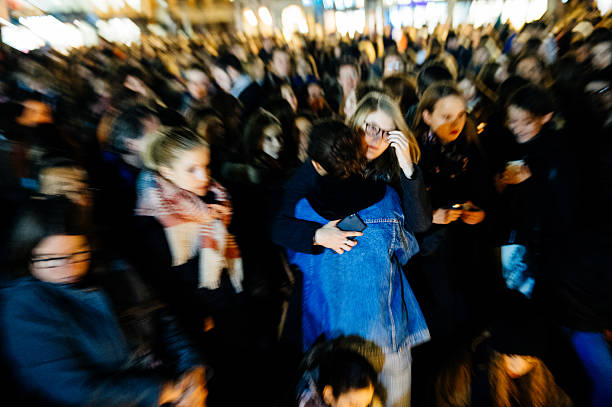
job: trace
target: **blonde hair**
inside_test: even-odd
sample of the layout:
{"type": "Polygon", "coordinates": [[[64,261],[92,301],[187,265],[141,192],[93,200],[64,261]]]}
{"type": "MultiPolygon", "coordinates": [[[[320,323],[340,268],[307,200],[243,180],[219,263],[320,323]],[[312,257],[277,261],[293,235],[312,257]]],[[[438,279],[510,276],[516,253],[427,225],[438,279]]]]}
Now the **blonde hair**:
{"type": "Polygon", "coordinates": [[[368,115],[379,110],[385,113],[391,117],[395,124],[396,128],[404,134],[408,140],[410,153],[413,163],[418,163],[421,153],[416,139],[413,133],[409,128],[405,121],[400,109],[398,103],[386,94],[374,91],[367,94],[358,102],[355,112],[349,121],[349,126],[356,130],[361,130],[365,122],[368,115]]]}
{"type": "Polygon", "coordinates": [[[189,151],[195,148],[202,147],[208,147],[208,143],[200,135],[185,127],[173,127],[165,126],[159,128],[156,132],[146,135],[144,139],[145,145],[142,153],[142,157],[145,167],[153,171],[157,171],[161,167],[166,166],[170,167],[175,160],[177,159],[181,152],[189,151]]]}

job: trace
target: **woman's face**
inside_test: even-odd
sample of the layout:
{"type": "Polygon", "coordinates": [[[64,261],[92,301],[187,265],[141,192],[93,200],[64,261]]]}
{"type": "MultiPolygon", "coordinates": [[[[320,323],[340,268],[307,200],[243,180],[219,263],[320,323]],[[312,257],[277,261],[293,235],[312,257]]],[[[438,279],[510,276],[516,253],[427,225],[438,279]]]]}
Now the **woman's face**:
{"type": "Polygon", "coordinates": [[[282,149],[283,145],[282,134],[282,128],[278,125],[270,125],[263,129],[263,134],[262,149],[264,153],[275,159],[279,159],[282,149]]]}
{"type": "Polygon", "coordinates": [[[302,162],[306,161],[308,154],[308,147],[310,131],[312,127],[312,123],[308,119],[304,117],[298,117],[295,121],[295,125],[298,130],[299,134],[298,159],[302,162]]]}
{"type": "Polygon", "coordinates": [[[199,196],[204,196],[207,192],[210,178],[208,168],[210,159],[210,155],[208,147],[202,146],[187,151],[181,152],[170,167],[164,166],[159,169],[162,176],[173,183],[178,187],[193,193],[199,196]]]}
{"type": "Polygon", "coordinates": [[[362,128],[365,133],[365,141],[367,146],[366,157],[368,161],[374,160],[384,153],[385,150],[390,146],[386,136],[388,132],[396,130],[396,126],[394,121],[391,116],[380,110],[378,110],[371,113],[367,116],[362,128]]]}
{"type": "Polygon", "coordinates": [[[536,358],[528,356],[510,355],[503,354],[504,365],[506,372],[511,378],[515,379],[523,376],[530,372],[533,369],[537,362],[536,358]]]}
{"type": "Polygon", "coordinates": [[[442,98],[435,103],[432,111],[423,110],[423,120],[437,136],[444,145],[457,139],[464,127],[466,122],[466,104],[464,98],[455,95],[451,95],[442,98]]]}
{"type": "Polygon", "coordinates": [[[59,284],[69,284],[74,283],[81,279],[87,272],[90,264],[91,252],[88,242],[85,236],[81,235],[54,235],[44,239],[36,246],[32,252],[30,271],[33,276],[41,281],[59,284]]]}

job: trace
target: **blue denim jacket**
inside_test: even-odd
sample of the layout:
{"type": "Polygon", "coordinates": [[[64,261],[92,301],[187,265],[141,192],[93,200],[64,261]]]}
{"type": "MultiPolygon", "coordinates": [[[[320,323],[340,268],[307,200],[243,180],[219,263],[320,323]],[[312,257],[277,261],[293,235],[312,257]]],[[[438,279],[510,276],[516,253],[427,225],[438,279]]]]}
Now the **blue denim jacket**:
{"type": "MultiPolygon", "coordinates": [[[[303,299],[303,349],[308,349],[323,332],[329,339],[342,335],[358,335],[379,345],[385,353],[393,353],[407,347],[415,346],[429,340],[429,332],[421,310],[401,268],[419,250],[415,237],[404,229],[403,215],[398,196],[394,190],[388,187],[383,200],[357,213],[367,225],[362,237],[357,238],[358,244],[350,251],[341,255],[329,249],[318,255],[302,253],[290,253],[290,261],[300,267],[304,276],[303,299]],[[406,309],[402,306],[402,287],[406,309]]],[[[305,198],[296,204],[295,217],[324,224],[328,221],[316,213],[305,198]]]]}

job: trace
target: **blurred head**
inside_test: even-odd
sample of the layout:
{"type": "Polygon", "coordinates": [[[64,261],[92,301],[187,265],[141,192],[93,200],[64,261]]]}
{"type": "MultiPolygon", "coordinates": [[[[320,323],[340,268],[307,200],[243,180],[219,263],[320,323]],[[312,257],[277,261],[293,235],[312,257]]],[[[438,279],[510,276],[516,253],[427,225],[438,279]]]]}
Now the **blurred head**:
{"type": "Polygon", "coordinates": [[[287,50],[280,48],[275,48],[272,54],[272,58],[270,62],[270,66],[273,73],[279,77],[284,78],[289,76],[291,68],[291,59],[290,55],[287,50]]]}
{"type": "Polygon", "coordinates": [[[321,110],[326,104],[324,91],[320,84],[316,82],[313,82],[307,85],[307,100],[310,107],[315,113],[321,110]]]}
{"type": "Polygon", "coordinates": [[[265,76],[265,65],[263,61],[258,57],[254,57],[248,61],[246,65],[247,72],[251,76],[253,80],[260,83],[264,80],[265,76]]]}
{"type": "Polygon", "coordinates": [[[210,145],[216,145],[224,140],[226,130],[223,122],[217,111],[211,108],[198,111],[194,116],[193,123],[193,127],[198,135],[199,135],[210,145]]]}
{"type": "Polygon", "coordinates": [[[22,102],[22,111],[15,121],[21,125],[29,127],[35,127],[41,124],[53,123],[52,109],[50,105],[43,101],[42,96],[34,95],[31,97],[26,97],[22,102]]]}
{"type": "Polygon", "coordinates": [[[280,89],[282,98],[288,102],[294,112],[297,112],[298,106],[298,101],[296,96],[292,88],[289,84],[283,84],[280,89]]]}
{"type": "Polygon", "coordinates": [[[250,157],[255,157],[263,152],[266,155],[274,159],[279,159],[283,148],[283,137],[281,123],[274,115],[264,109],[260,109],[250,117],[245,127],[245,139],[248,144],[246,154],[250,157]]]}
{"type": "Polygon", "coordinates": [[[466,122],[466,103],[462,94],[456,86],[451,82],[438,82],[429,87],[422,97],[416,112],[416,123],[415,128],[419,131],[429,128],[433,132],[444,145],[457,139],[463,130],[466,122]]]}
{"type": "Polygon", "coordinates": [[[62,197],[45,200],[34,200],[28,203],[17,217],[9,243],[10,256],[9,261],[11,271],[14,277],[22,277],[30,275],[41,281],[58,284],[68,284],[75,283],[87,273],[90,264],[91,250],[88,241],[86,228],[77,215],[79,212],[76,206],[66,199],[62,197]]]}
{"type": "Polygon", "coordinates": [[[364,96],[358,103],[355,113],[349,121],[349,126],[363,135],[367,146],[366,156],[369,161],[374,160],[382,155],[388,148],[390,144],[387,140],[387,136],[388,132],[396,130],[401,131],[408,140],[410,147],[410,153],[415,163],[419,161],[420,153],[417,142],[413,134],[409,129],[405,122],[398,105],[391,97],[382,93],[372,92],[364,96]]]}
{"type": "Polygon", "coordinates": [[[117,117],[113,122],[110,134],[110,141],[112,150],[121,155],[126,162],[131,165],[138,168],[142,167],[141,156],[143,148],[143,139],[146,134],[153,132],[159,127],[160,123],[154,111],[143,105],[136,105],[128,108],[117,117]]]}
{"type": "Polygon", "coordinates": [[[314,119],[315,118],[302,115],[295,118],[295,126],[298,132],[298,158],[301,163],[307,160],[308,154],[308,146],[310,138],[310,133],[314,119]]]}
{"type": "Polygon", "coordinates": [[[538,56],[534,54],[526,54],[518,59],[515,65],[515,73],[520,76],[534,84],[541,84],[545,76],[546,66],[543,60],[538,56]]]}
{"type": "Polygon", "coordinates": [[[383,78],[392,75],[405,72],[405,64],[403,60],[399,55],[395,54],[388,54],[384,59],[383,78]]]}
{"type": "Polygon", "coordinates": [[[184,127],[162,127],[154,133],[147,135],[143,158],[144,165],[149,169],[157,172],[163,177],[180,188],[201,196],[206,194],[210,180],[209,171],[210,154],[208,145],[205,140],[194,132],[184,127]]]}
{"type": "Polygon", "coordinates": [[[612,32],[608,29],[602,27],[595,30],[589,38],[591,63],[594,69],[599,70],[604,70],[612,65],[612,32]]]}
{"type": "Polygon", "coordinates": [[[549,94],[543,88],[530,84],[519,89],[509,98],[507,112],[506,125],[515,137],[518,143],[524,143],[529,141],[539,134],[545,124],[549,122],[552,118],[554,109],[552,100],[549,94]]]}
{"type": "Polygon", "coordinates": [[[352,350],[344,349],[335,349],[321,363],[319,369],[319,378],[317,386],[324,402],[331,407],[366,407],[370,405],[374,396],[374,387],[376,384],[376,372],[367,360],[362,356],[352,350]]]}
{"type": "Polygon", "coordinates": [[[92,196],[89,188],[88,175],[84,168],[77,163],[71,160],[59,157],[48,158],[42,165],[42,168],[39,173],[39,192],[44,195],[57,196],[59,195],[64,196],[77,205],[84,207],[88,207],[92,205],[92,196]]]}
{"type": "Polygon", "coordinates": [[[310,133],[310,138],[308,148],[308,157],[324,170],[325,173],[337,178],[345,178],[353,174],[362,174],[365,167],[366,160],[364,154],[364,149],[363,140],[353,131],[343,123],[337,120],[328,119],[324,119],[313,124],[310,133]]]}
{"type": "Polygon", "coordinates": [[[206,99],[208,95],[208,91],[210,84],[210,80],[208,75],[203,68],[197,65],[193,65],[184,71],[183,76],[185,80],[185,84],[188,91],[191,96],[196,100],[200,101],[206,99]]]}
{"type": "Polygon", "coordinates": [[[344,56],[346,57],[341,58],[338,64],[338,69],[337,78],[338,82],[342,88],[345,98],[359,83],[360,79],[359,66],[355,60],[351,57],[344,56]]]}
{"type": "Polygon", "coordinates": [[[419,96],[422,95],[429,86],[436,82],[445,81],[453,81],[453,76],[444,65],[440,62],[431,62],[424,65],[419,72],[417,78],[417,89],[419,96]]]}
{"type": "Polygon", "coordinates": [[[537,358],[532,356],[518,355],[510,355],[504,354],[502,355],[504,367],[506,372],[510,378],[515,379],[523,376],[527,374],[535,367],[538,362],[537,358]]]}
{"type": "Polygon", "coordinates": [[[234,55],[229,53],[225,53],[220,55],[211,68],[211,74],[218,86],[226,92],[230,92],[236,80],[243,72],[241,61],[234,55]]]}
{"type": "Polygon", "coordinates": [[[385,93],[391,96],[399,104],[401,112],[405,115],[406,113],[412,105],[418,102],[418,98],[416,93],[416,89],[412,82],[407,79],[404,75],[396,74],[387,77],[383,79],[383,86],[385,93]]]}
{"type": "Polygon", "coordinates": [[[461,92],[465,100],[471,100],[477,96],[477,90],[474,81],[468,77],[464,77],[457,85],[457,86],[461,92]]]}
{"type": "Polygon", "coordinates": [[[612,81],[604,75],[593,75],[584,82],[586,83],[584,89],[590,104],[593,110],[598,113],[599,117],[605,121],[612,112],[612,92],[610,88],[612,81]]]}
{"type": "Polygon", "coordinates": [[[304,78],[314,74],[311,64],[305,56],[298,56],[296,62],[296,70],[297,74],[304,78]]]}

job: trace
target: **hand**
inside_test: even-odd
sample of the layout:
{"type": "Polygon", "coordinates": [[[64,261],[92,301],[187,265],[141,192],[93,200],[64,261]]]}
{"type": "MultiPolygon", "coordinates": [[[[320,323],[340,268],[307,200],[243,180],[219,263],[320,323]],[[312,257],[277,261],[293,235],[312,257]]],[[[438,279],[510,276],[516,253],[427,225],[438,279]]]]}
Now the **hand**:
{"type": "Polygon", "coordinates": [[[200,366],[187,371],[182,377],[178,385],[181,385],[183,389],[179,399],[174,403],[178,407],[204,407],[208,393],[206,386],[205,373],[204,367],[200,366]]]}
{"type": "Polygon", "coordinates": [[[468,224],[473,225],[477,224],[483,221],[486,215],[484,211],[474,205],[469,201],[464,205],[470,210],[463,210],[461,215],[461,219],[464,223],[468,224]]]}
{"type": "Polygon", "coordinates": [[[354,232],[343,231],[337,228],[337,225],[340,220],[336,220],[328,223],[315,232],[314,241],[315,244],[334,250],[337,254],[342,254],[351,250],[357,243],[357,241],[348,238],[353,237],[362,236],[364,233],[352,231],[354,232]]]}
{"type": "Polygon", "coordinates": [[[231,215],[231,208],[228,207],[224,205],[218,204],[209,204],[208,207],[210,211],[211,217],[214,219],[222,219],[226,217],[227,216],[231,215]]]}
{"type": "Polygon", "coordinates": [[[166,382],[162,387],[158,400],[158,405],[161,406],[168,403],[173,403],[180,398],[182,393],[182,389],[177,383],[173,382],[166,382]]]}
{"type": "Polygon", "coordinates": [[[461,209],[441,209],[441,208],[434,211],[433,216],[433,224],[448,224],[453,222],[460,218],[463,212],[461,209]]]}
{"type": "Polygon", "coordinates": [[[411,178],[414,171],[413,161],[410,153],[410,149],[409,142],[405,135],[400,131],[390,131],[387,140],[390,144],[395,150],[396,156],[401,169],[403,170],[404,174],[407,178],[411,178]]]}
{"type": "Polygon", "coordinates": [[[511,166],[508,166],[502,175],[501,182],[507,184],[512,185],[519,184],[530,178],[532,174],[531,173],[529,167],[526,165],[515,165],[511,166]]]}

